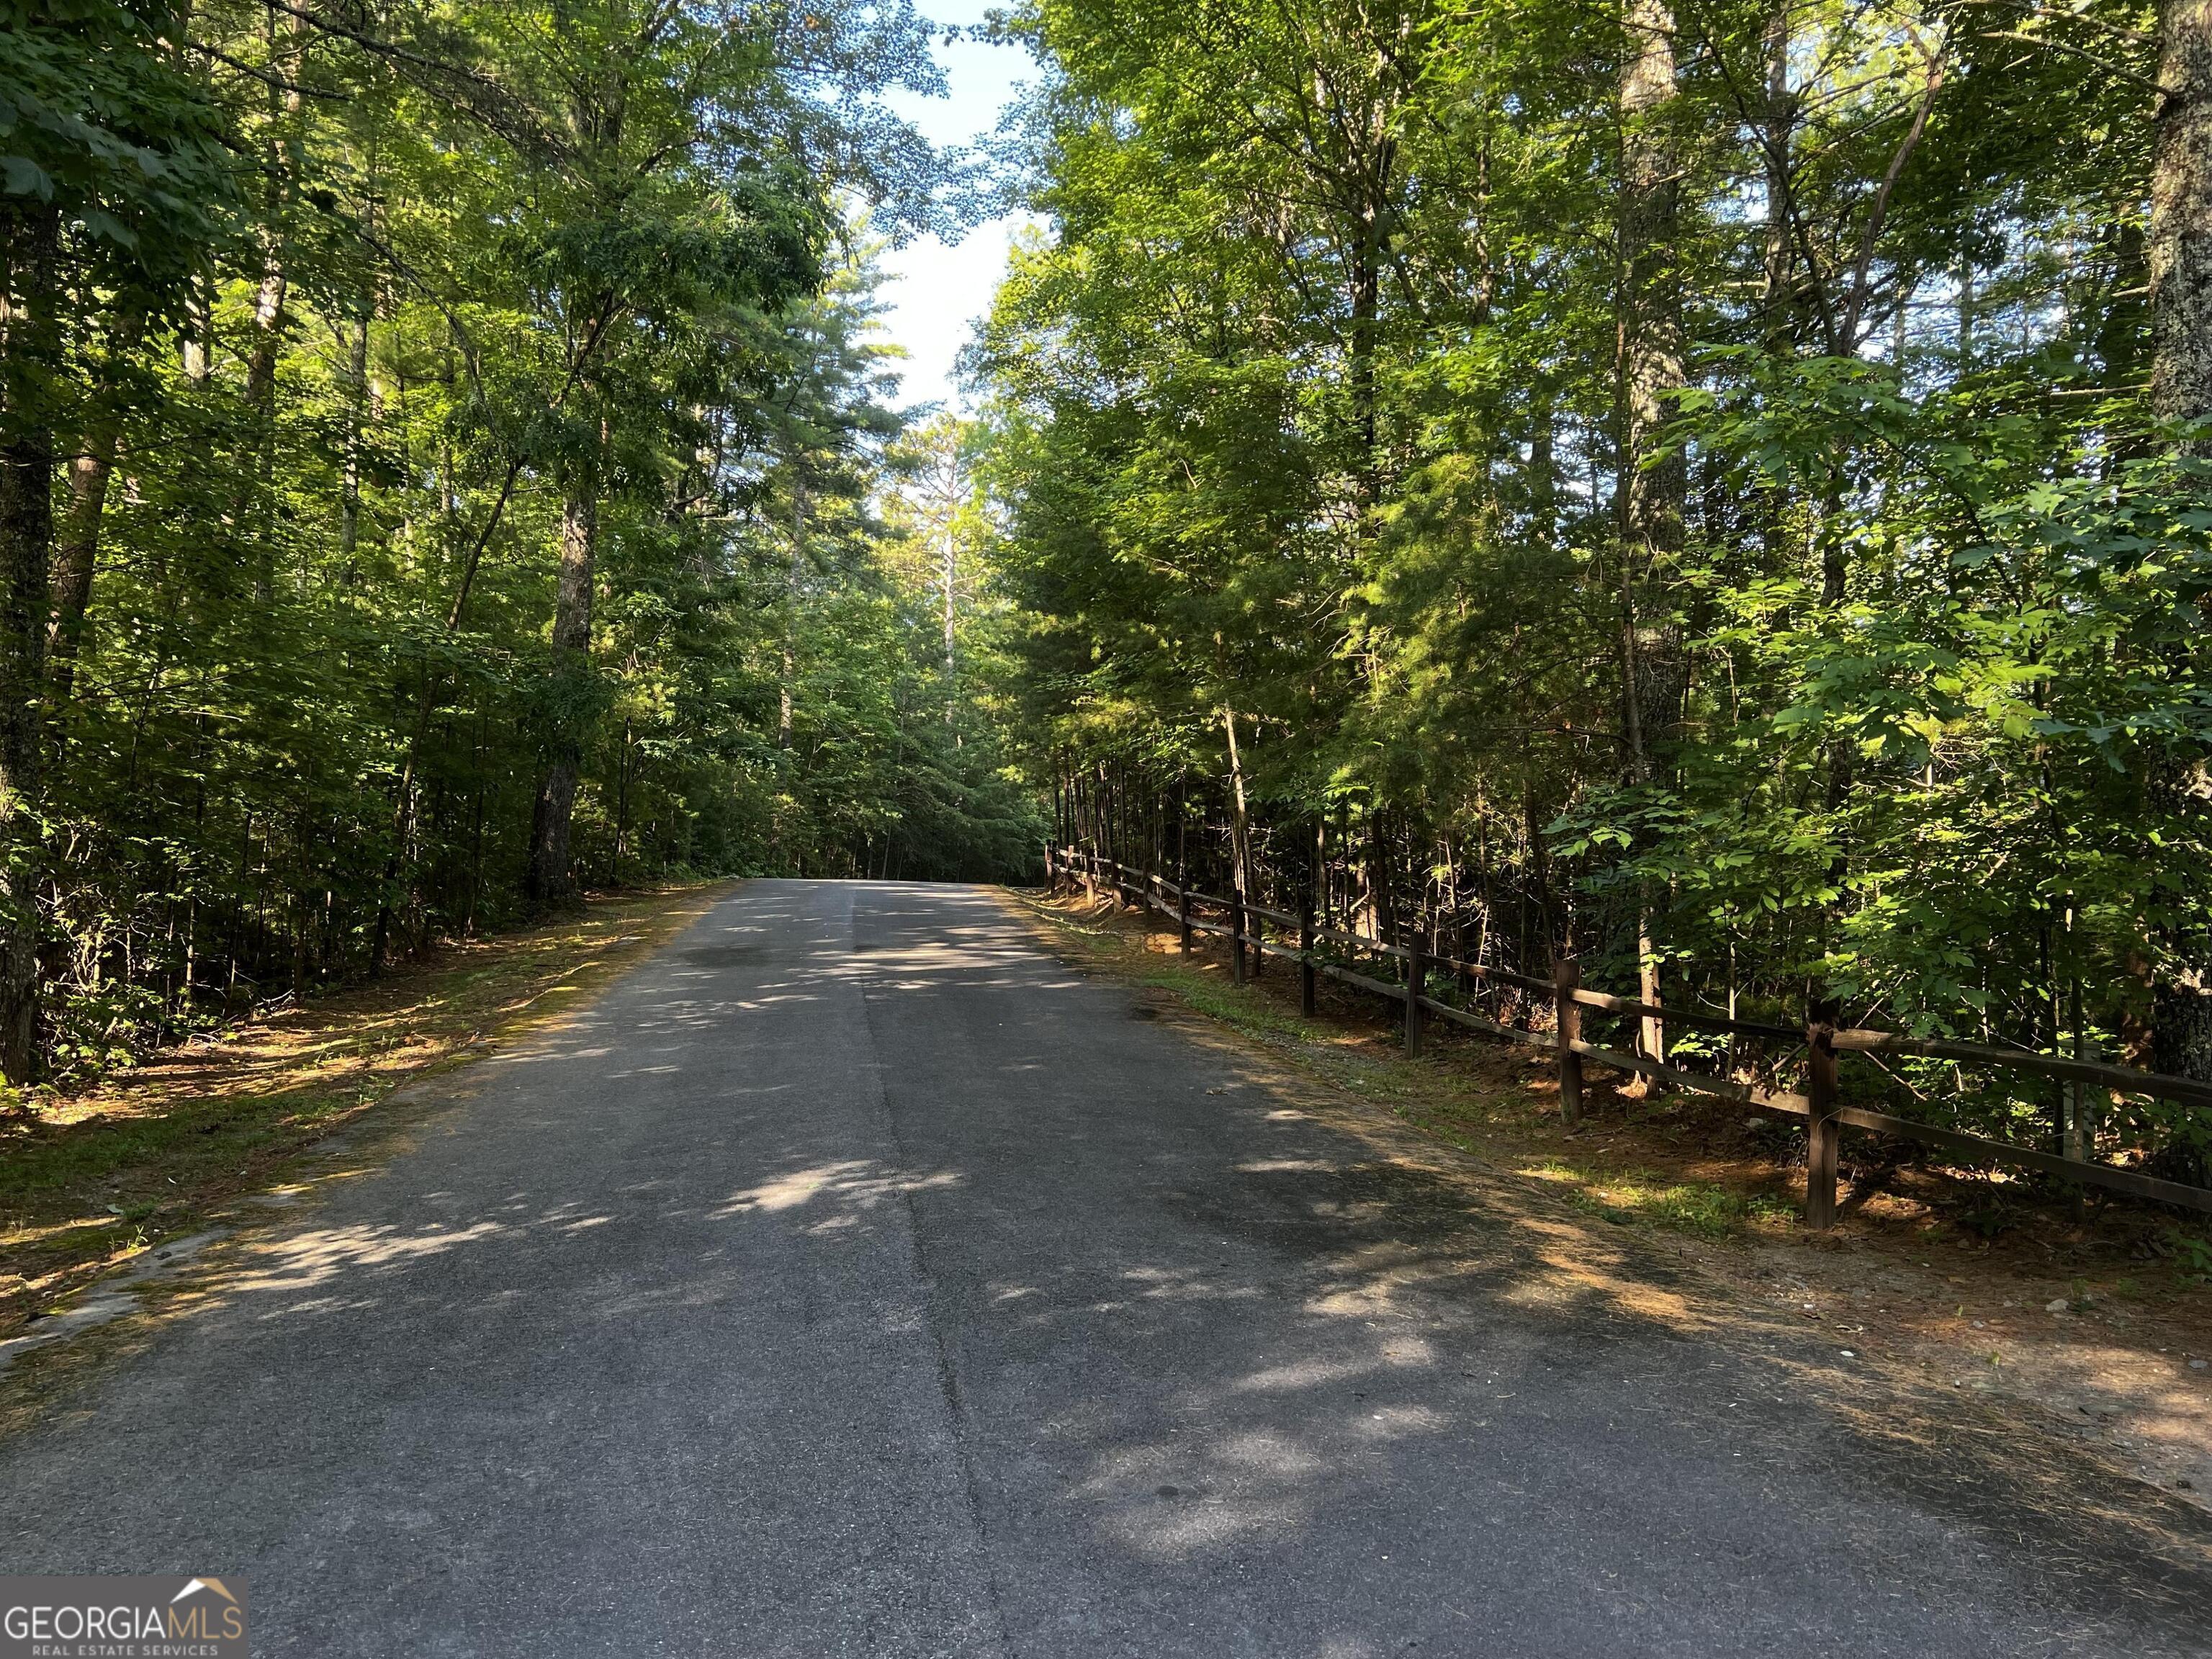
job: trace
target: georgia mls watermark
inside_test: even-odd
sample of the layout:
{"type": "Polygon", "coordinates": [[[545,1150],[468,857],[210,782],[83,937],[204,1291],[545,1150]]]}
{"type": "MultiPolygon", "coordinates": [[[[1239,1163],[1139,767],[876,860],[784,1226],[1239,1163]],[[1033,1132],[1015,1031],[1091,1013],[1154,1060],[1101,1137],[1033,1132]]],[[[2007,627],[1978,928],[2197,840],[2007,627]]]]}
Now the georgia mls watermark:
{"type": "Polygon", "coordinates": [[[241,1578],[174,1576],[0,1577],[0,1659],[247,1659],[246,1586],[241,1578]]]}

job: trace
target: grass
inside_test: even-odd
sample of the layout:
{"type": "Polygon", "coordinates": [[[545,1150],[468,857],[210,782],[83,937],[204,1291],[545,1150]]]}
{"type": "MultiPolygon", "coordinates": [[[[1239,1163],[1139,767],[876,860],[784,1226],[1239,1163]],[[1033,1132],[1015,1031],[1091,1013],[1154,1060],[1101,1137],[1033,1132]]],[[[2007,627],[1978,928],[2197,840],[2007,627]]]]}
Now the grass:
{"type": "Polygon", "coordinates": [[[456,945],[390,977],[184,1044],[138,1069],[72,1094],[38,1101],[0,1122],[0,1334],[8,1334],[111,1266],[167,1237],[195,1231],[228,1200],[281,1181],[289,1163],[332,1131],[373,1109],[399,1085],[481,1053],[483,1044],[557,1014],[590,994],[680,929],[703,909],[712,890],[698,884],[592,902],[580,915],[517,933],[456,945]]]}
{"type": "Polygon", "coordinates": [[[1177,993],[1194,1011],[1249,1034],[1310,1042],[1326,1041],[1334,1034],[1319,1021],[1307,1019],[1267,1001],[1256,1000],[1195,969],[1150,971],[1140,981],[1148,987],[1177,993]]]}
{"type": "Polygon", "coordinates": [[[1607,1171],[1552,1160],[1525,1166],[1519,1173],[1565,1188],[1571,1202],[1584,1212],[1619,1224],[1648,1223],[1712,1240],[1729,1237],[1748,1224],[1769,1221],[1786,1224],[1796,1218],[1793,1207],[1765,1193],[1742,1193],[1711,1182],[1674,1179],[1645,1170],[1607,1171]]]}

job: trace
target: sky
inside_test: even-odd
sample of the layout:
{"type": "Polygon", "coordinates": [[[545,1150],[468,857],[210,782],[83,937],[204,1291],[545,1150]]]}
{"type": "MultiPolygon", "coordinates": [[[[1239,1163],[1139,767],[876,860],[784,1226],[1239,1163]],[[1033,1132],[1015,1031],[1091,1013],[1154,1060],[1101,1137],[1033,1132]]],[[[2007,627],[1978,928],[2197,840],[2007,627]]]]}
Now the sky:
{"type": "MultiPolygon", "coordinates": [[[[886,334],[908,353],[902,380],[902,401],[909,406],[933,401],[963,411],[969,407],[953,382],[953,359],[986,311],[1005,269],[1011,241],[1024,221],[1018,216],[981,223],[951,246],[933,235],[885,254],[883,263],[887,279],[881,291],[886,334]]],[[[988,45],[964,40],[946,46],[940,40],[933,50],[949,81],[951,97],[933,99],[903,94],[889,100],[891,106],[939,145],[963,145],[988,141],[1004,106],[1036,71],[1035,62],[1019,46],[988,45]]],[[[1003,0],[922,0],[921,10],[939,25],[964,26],[982,22],[988,6],[1003,0]]]]}

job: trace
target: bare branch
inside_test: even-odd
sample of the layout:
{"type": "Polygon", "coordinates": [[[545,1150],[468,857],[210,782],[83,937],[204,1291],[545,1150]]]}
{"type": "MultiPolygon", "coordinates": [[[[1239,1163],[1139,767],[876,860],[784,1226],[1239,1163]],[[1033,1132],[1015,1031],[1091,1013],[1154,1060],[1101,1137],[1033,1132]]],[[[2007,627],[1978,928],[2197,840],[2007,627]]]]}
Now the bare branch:
{"type": "Polygon", "coordinates": [[[1842,327],[1842,345],[1846,354],[1856,351],[1859,327],[1869,291],[1869,271],[1894,186],[1925,131],[1933,103],[1945,80],[1946,41],[1939,41],[1932,50],[1923,47],[1927,60],[1926,82],[1910,127],[1900,143],[1870,204],[1858,253],[1853,267],[1851,292],[1842,327]]]}

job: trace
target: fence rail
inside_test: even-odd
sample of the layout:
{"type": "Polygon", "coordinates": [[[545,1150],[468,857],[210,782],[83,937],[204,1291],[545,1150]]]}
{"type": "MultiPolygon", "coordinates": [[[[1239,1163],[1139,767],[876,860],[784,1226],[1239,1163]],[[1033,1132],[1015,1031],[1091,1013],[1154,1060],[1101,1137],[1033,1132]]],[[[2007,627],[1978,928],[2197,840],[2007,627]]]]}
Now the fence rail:
{"type": "Polygon", "coordinates": [[[1843,1103],[1838,1097],[1838,1061],[1841,1054],[1893,1054],[2002,1068],[2058,1081],[2195,1106],[2212,1106],[2212,1084],[2097,1061],[1836,1025],[1816,1017],[1800,1028],[1656,1005],[1583,988],[1575,958],[1562,957],[1550,980],[1373,939],[1239,898],[1206,894],[1083,849],[1047,846],[1045,861],[1052,890],[1077,883],[1095,898],[1103,889],[1175,919],[1185,952],[1198,933],[1228,939],[1237,984],[1268,957],[1297,965],[1304,1012],[1314,1013],[1316,980],[1322,976],[1398,1006],[1408,1053],[1419,1054],[1427,1018],[1553,1054],[1558,1068],[1563,1118],[1571,1127],[1580,1118],[1585,1060],[1685,1090],[1805,1121],[1808,1130],[1807,1221],[1816,1231],[1832,1226],[1836,1211],[1840,1131],[1844,1127],[1911,1139],[1974,1158],[2001,1163],[2211,1214],[2212,1191],[2067,1153],[2056,1153],[1843,1103]],[[1648,1017],[1804,1049],[1805,1091],[1772,1090],[1582,1040],[1581,1015],[1585,1008],[1615,1016],[1648,1017]],[[1548,1032],[1517,1027],[1427,994],[1432,970],[1539,993],[1552,1003],[1553,1029],[1548,1032]],[[1401,979],[1385,981],[1322,953],[1324,942],[1404,965],[1401,979]],[[1297,932],[1297,947],[1266,939],[1266,922],[1297,932]]]}

